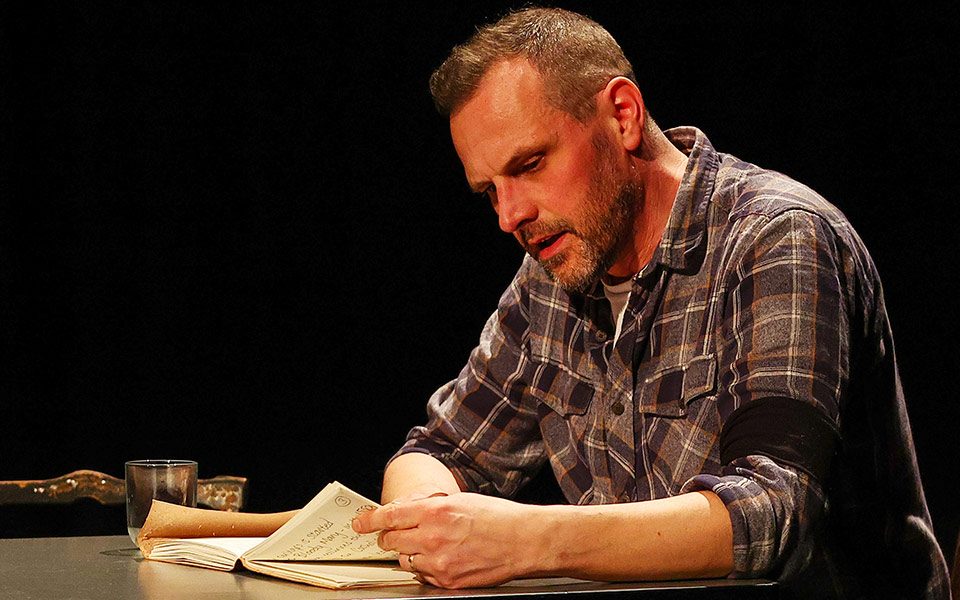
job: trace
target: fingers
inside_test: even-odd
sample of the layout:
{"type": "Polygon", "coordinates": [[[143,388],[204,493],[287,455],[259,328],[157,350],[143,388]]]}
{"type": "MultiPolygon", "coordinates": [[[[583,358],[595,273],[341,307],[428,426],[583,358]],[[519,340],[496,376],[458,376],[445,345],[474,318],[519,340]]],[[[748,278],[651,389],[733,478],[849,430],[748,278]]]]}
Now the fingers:
{"type": "Polygon", "coordinates": [[[398,554],[398,564],[401,569],[415,574],[417,579],[422,582],[437,586],[437,581],[429,572],[423,569],[429,569],[426,557],[422,554],[398,554]]]}
{"type": "Polygon", "coordinates": [[[442,563],[437,563],[430,554],[416,553],[412,554],[398,554],[398,565],[402,570],[414,573],[420,582],[443,588],[453,588],[464,587],[469,580],[449,574],[445,577],[437,574],[435,569],[442,568],[442,563]]]}
{"type": "Polygon", "coordinates": [[[419,524],[421,511],[415,502],[391,502],[379,508],[362,513],[353,520],[352,527],[358,534],[370,533],[386,529],[407,529],[415,527],[419,524]]]}
{"type": "Polygon", "coordinates": [[[414,563],[415,559],[414,555],[410,554],[402,554],[402,553],[398,555],[398,565],[400,569],[406,571],[414,573],[418,573],[417,568],[414,563]]]}
{"type": "Polygon", "coordinates": [[[383,550],[392,551],[396,551],[400,553],[415,553],[427,551],[427,545],[419,529],[413,529],[391,530],[382,530],[379,535],[378,544],[383,550]]]}

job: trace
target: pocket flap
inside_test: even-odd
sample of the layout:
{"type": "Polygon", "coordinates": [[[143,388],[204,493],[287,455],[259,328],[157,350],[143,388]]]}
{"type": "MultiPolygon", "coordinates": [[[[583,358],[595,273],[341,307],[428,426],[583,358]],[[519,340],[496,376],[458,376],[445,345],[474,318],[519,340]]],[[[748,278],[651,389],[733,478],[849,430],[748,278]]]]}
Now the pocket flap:
{"type": "Polygon", "coordinates": [[[684,364],[663,368],[655,372],[644,380],[641,392],[640,412],[670,417],[680,417],[686,415],[686,406],[693,400],[714,390],[716,382],[716,367],[715,354],[699,356],[684,364]]]}
{"type": "Polygon", "coordinates": [[[710,354],[697,357],[691,361],[685,366],[683,382],[682,398],[686,404],[695,398],[714,391],[716,382],[716,367],[715,354],[710,354]]]}
{"type": "Polygon", "coordinates": [[[542,362],[536,364],[529,391],[536,399],[561,415],[582,415],[586,413],[594,394],[594,388],[589,382],[570,371],[552,363],[542,362]]]}

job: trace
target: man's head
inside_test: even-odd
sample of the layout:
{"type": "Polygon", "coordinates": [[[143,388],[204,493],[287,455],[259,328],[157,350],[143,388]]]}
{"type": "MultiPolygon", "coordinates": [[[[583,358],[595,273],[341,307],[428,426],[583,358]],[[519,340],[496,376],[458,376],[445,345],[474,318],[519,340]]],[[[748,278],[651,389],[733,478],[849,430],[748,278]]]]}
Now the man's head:
{"type": "Polygon", "coordinates": [[[579,15],[553,9],[530,9],[509,15],[496,24],[482,28],[465,44],[457,47],[430,80],[437,107],[450,115],[451,134],[471,188],[488,197],[498,215],[501,229],[513,235],[563,289],[574,292],[586,291],[604,273],[623,278],[637,272],[651,252],[650,233],[656,226],[645,213],[647,182],[655,183],[663,147],[670,145],[648,117],[630,66],[613,38],[597,24],[579,15]]]}
{"type": "Polygon", "coordinates": [[[453,114],[470,99],[491,67],[505,60],[521,58],[533,65],[544,79],[547,102],[584,123],[595,114],[595,95],[612,79],[619,76],[635,81],[632,67],[614,38],[597,23],[581,15],[560,9],[532,8],[511,13],[495,23],[480,28],[466,43],[457,46],[430,79],[431,92],[438,110],[445,115],[453,114]]]}

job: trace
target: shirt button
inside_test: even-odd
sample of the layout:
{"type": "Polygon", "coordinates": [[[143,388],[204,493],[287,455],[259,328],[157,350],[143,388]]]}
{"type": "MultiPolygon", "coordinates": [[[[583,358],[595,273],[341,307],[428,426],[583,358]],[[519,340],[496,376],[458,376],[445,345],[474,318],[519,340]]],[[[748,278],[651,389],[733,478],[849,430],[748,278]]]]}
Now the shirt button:
{"type": "Polygon", "coordinates": [[[602,342],[606,341],[607,337],[606,333],[602,331],[598,331],[596,334],[596,339],[601,342],[602,342]]]}
{"type": "Polygon", "coordinates": [[[623,414],[625,409],[623,404],[619,401],[612,404],[611,410],[614,414],[618,416],[623,414]]]}

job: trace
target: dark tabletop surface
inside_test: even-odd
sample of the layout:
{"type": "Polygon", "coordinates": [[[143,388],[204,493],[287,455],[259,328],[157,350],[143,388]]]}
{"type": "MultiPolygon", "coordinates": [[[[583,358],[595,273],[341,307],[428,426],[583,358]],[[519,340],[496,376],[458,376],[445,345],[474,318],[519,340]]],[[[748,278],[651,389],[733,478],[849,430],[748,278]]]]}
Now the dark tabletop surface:
{"type": "Polygon", "coordinates": [[[589,598],[657,598],[777,598],[776,585],[767,581],[745,580],[712,580],[644,583],[601,583],[567,579],[542,579],[518,581],[494,588],[463,590],[444,590],[427,586],[403,586],[345,590],[329,590],[280,580],[243,571],[230,573],[144,560],[127,536],[0,539],[0,599],[145,599],[170,600],[204,598],[240,598],[254,600],[390,598],[460,598],[499,597],[531,599],[567,597],[582,600],[589,598]]]}

